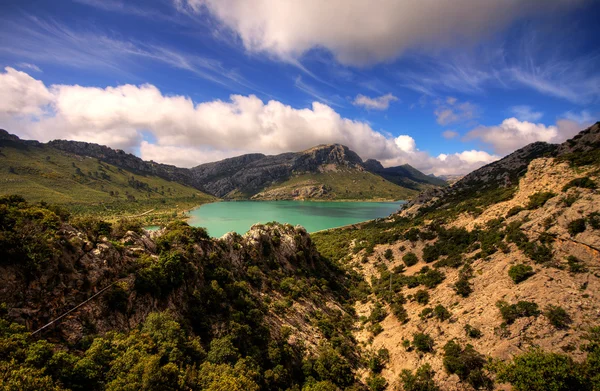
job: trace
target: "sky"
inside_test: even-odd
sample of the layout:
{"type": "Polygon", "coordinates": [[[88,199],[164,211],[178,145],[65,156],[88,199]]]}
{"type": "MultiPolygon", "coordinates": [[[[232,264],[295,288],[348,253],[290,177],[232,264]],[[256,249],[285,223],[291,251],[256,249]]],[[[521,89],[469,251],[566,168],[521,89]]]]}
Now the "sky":
{"type": "Polygon", "coordinates": [[[274,154],[307,149],[318,144],[341,143],[356,151],[363,159],[376,158],[386,166],[409,164],[428,174],[443,175],[465,174],[534,141],[561,142],[600,119],[600,42],[597,29],[600,12],[600,1],[592,0],[282,0],[17,0],[0,1],[0,127],[25,139],[47,140],[64,139],[92,142],[122,149],[148,160],[188,167],[246,153],[274,154]]]}

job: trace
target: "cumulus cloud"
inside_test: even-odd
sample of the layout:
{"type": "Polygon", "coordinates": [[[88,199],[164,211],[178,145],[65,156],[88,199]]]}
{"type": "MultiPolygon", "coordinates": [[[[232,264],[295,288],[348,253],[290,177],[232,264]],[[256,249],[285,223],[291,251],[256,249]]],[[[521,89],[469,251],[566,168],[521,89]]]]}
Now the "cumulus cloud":
{"type": "Polygon", "coordinates": [[[465,137],[466,140],[478,140],[492,147],[495,152],[499,154],[507,154],[530,143],[538,141],[542,141],[550,143],[560,143],[572,137],[588,124],[575,121],[568,119],[561,119],[557,121],[556,125],[547,126],[543,124],[523,121],[513,117],[504,120],[501,124],[493,126],[479,126],[468,133],[465,137]]]}
{"type": "Polygon", "coordinates": [[[456,131],[448,130],[447,130],[443,132],[442,135],[445,139],[452,139],[458,137],[459,135],[456,131]]]}
{"type": "Polygon", "coordinates": [[[295,108],[274,100],[265,102],[255,96],[232,95],[228,101],[217,100],[195,103],[189,97],[164,94],[153,85],[123,85],[103,88],[72,85],[55,85],[47,86],[23,72],[8,68],[0,76],[0,117],[7,128],[23,137],[45,141],[58,138],[92,142],[132,151],[139,150],[141,158],[188,167],[250,152],[277,153],[302,150],[324,143],[341,143],[356,151],[361,157],[378,159],[386,166],[408,163],[428,173],[445,174],[465,173],[499,157],[482,152],[471,151],[436,157],[418,149],[415,140],[407,134],[393,137],[372,129],[368,123],[345,118],[328,105],[315,101],[309,108],[295,108]],[[145,141],[141,135],[150,133],[152,142],[145,141]]]}
{"type": "Polygon", "coordinates": [[[313,48],[325,48],[331,51],[339,62],[349,65],[364,66],[394,59],[406,50],[414,48],[437,48],[462,42],[474,42],[522,17],[563,7],[571,7],[584,0],[491,0],[487,1],[471,0],[440,1],[436,0],[405,1],[331,0],[324,2],[320,0],[178,0],[179,9],[184,9],[183,4],[187,4],[187,8],[197,12],[208,12],[226,28],[238,35],[247,51],[264,52],[285,60],[294,60],[313,48]]]}
{"type": "Polygon", "coordinates": [[[543,113],[534,111],[530,106],[524,105],[520,105],[511,107],[511,112],[520,120],[525,121],[529,121],[531,122],[540,120],[543,116],[543,113]]]}
{"type": "Polygon", "coordinates": [[[0,88],[0,114],[15,116],[39,115],[43,113],[43,108],[53,100],[53,96],[48,90],[42,82],[33,78],[24,72],[18,71],[9,67],[5,67],[5,73],[0,74],[2,79],[2,88],[0,88]]]}
{"type": "Polygon", "coordinates": [[[360,94],[357,95],[353,102],[354,106],[362,106],[368,109],[385,110],[389,108],[390,103],[394,101],[398,101],[398,98],[390,93],[375,98],[371,98],[360,94]]]}

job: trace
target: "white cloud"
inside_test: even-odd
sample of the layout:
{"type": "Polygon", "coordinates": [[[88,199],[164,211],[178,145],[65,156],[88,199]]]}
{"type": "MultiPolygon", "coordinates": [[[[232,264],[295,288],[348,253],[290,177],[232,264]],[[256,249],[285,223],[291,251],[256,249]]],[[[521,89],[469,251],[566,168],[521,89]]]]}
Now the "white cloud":
{"type": "Polygon", "coordinates": [[[582,112],[576,113],[578,112],[568,111],[564,113],[563,113],[562,117],[569,120],[584,124],[590,124],[594,122],[595,121],[595,117],[591,115],[589,111],[585,110],[580,111],[582,112]]]}
{"type": "Polygon", "coordinates": [[[398,101],[398,98],[390,93],[375,98],[371,98],[360,94],[357,95],[353,102],[354,106],[362,106],[368,109],[385,110],[389,108],[390,103],[394,101],[398,101]]]}
{"type": "Polygon", "coordinates": [[[477,107],[469,102],[459,103],[457,99],[453,97],[447,97],[445,101],[437,100],[434,102],[437,106],[434,111],[437,123],[444,126],[455,123],[468,121],[476,117],[477,107]]]}
{"type": "Polygon", "coordinates": [[[407,135],[401,135],[397,137],[394,139],[395,143],[402,151],[407,152],[412,152],[416,151],[416,144],[415,140],[411,137],[407,135]]]}
{"type": "Polygon", "coordinates": [[[187,6],[197,12],[207,11],[226,27],[236,33],[247,50],[253,52],[264,52],[285,60],[297,59],[312,48],[327,48],[342,64],[363,66],[390,60],[411,48],[435,48],[467,42],[475,42],[521,17],[551,10],[560,6],[567,7],[581,2],[576,0],[535,0],[531,1],[511,0],[467,0],[441,1],[435,0],[407,1],[329,0],[325,2],[321,0],[187,0],[187,6]]]}
{"type": "Polygon", "coordinates": [[[562,119],[557,121],[556,125],[547,126],[541,123],[537,124],[526,121],[521,121],[516,118],[507,118],[500,125],[492,126],[479,126],[468,133],[465,137],[466,140],[479,140],[493,148],[494,151],[499,154],[508,154],[521,147],[533,142],[540,141],[551,143],[560,143],[572,137],[588,124],[582,123],[567,119],[562,119]]]}
{"type": "Polygon", "coordinates": [[[443,132],[442,135],[445,139],[451,139],[455,138],[459,136],[459,133],[455,131],[449,130],[447,130],[443,132]]]}
{"type": "Polygon", "coordinates": [[[324,143],[341,143],[356,151],[362,157],[379,159],[386,166],[408,163],[428,173],[445,174],[465,173],[498,157],[479,151],[470,151],[438,157],[434,157],[418,149],[415,140],[406,134],[395,137],[373,130],[368,123],[344,118],[331,107],[315,101],[310,108],[297,109],[274,100],[265,102],[255,96],[232,95],[228,101],[217,100],[195,103],[189,97],[174,95],[168,96],[152,85],[125,85],[103,88],[72,85],[53,85],[48,88],[40,81],[9,67],[0,76],[0,117],[7,128],[23,137],[45,141],[58,138],[92,142],[132,151],[139,149],[142,158],[188,167],[250,152],[277,153],[302,150],[324,143]],[[153,142],[143,141],[142,132],[151,134],[153,142]]]}
{"type": "Polygon", "coordinates": [[[534,111],[530,106],[524,105],[519,105],[511,107],[511,111],[515,116],[518,119],[522,121],[528,121],[532,122],[540,120],[543,116],[543,113],[534,111]]]}
{"type": "Polygon", "coordinates": [[[29,63],[24,62],[20,62],[22,63],[17,64],[17,67],[32,70],[38,72],[42,72],[42,71],[37,65],[29,63]]]}
{"type": "Polygon", "coordinates": [[[12,116],[42,115],[44,107],[53,101],[53,96],[48,90],[42,82],[33,78],[24,72],[18,71],[9,67],[5,67],[5,73],[0,73],[0,84],[3,88],[0,88],[0,114],[12,116]]]}

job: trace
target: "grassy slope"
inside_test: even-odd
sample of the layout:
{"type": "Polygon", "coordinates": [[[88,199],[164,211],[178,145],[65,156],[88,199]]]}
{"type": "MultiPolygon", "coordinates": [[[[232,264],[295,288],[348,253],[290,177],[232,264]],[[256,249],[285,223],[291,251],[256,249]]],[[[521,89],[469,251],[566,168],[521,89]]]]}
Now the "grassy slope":
{"type": "Polygon", "coordinates": [[[193,188],[152,176],[137,175],[91,158],[68,154],[47,146],[32,146],[24,147],[2,146],[0,150],[0,195],[15,194],[21,195],[31,202],[43,201],[67,207],[72,213],[86,215],[101,215],[105,218],[109,218],[136,215],[155,208],[154,211],[143,217],[147,223],[164,220],[167,216],[215,199],[193,188]],[[138,185],[129,182],[133,176],[138,185]]]}
{"type": "Polygon", "coordinates": [[[285,188],[294,188],[304,184],[309,185],[323,184],[331,188],[331,196],[327,199],[340,200],[393,200],[406,199],[415,195],[416,191],[398,186],[377,175],[367,172],[350,170],[346,171],[341,171],[318,173],[314,174],[310,173],[297,175],[284,182],[275,184],[265,189],[265,192],[285,188]]]}

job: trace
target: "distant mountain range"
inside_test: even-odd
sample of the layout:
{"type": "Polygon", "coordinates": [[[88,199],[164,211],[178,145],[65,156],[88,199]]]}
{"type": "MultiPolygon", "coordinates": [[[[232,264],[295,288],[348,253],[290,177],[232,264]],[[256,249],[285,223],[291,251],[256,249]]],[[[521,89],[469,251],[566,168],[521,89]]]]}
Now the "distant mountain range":
{"type": "MultiPolygon", "coordinates": [[[[62,197],[53,197],[65,185],[64,180],[76,178],[80,186],[84,183],[77,176],[80,171],[87,175],[86,185],[96,191],[104,192],[100,198],[104,199],[111,190],[122,196],[131,189],[127,182],[124,189],[113,189],[96,169],[78,170],[75,163],[62,168],[48,164],[48,156],[91,157],[98,161],[115,167],[127,177],[142,181],[154,180],[177,184],[191,194],[196,193],[200,198],[215,197],[223,199],[321,199],[344,200],[386,200],[405,199],[415,195],[421,190],[433,187],[445,186],[446,182],[438,178],[426,175],[408,165],[385,168],[378,161],[370,159],[364,162],[358,155],[347,147],[339,144],[322,145],[300,152],[293,152],[270,156],[262,154],[249,154],[200,165],[189,169],[143,160],[131,154],[102,145],[76,141],[56,140],[45,143],[23,140],[0,129],[0,148],[19,152],[17,161],[13,161],[0,154],[0,168],[12,175],[21,175],[27,171],[27,188],[36,187],[40,190],[35,198],[57,201],[62,197]],[[38,167],[37,174],[30,170],[16,169],[21,163],[35,163],[38,167]]],[[[21,189],[9,180],[1,191],[4,195],[21,189]]],[[[22,192],[30,193],[23,188],[22,192]]]]}

